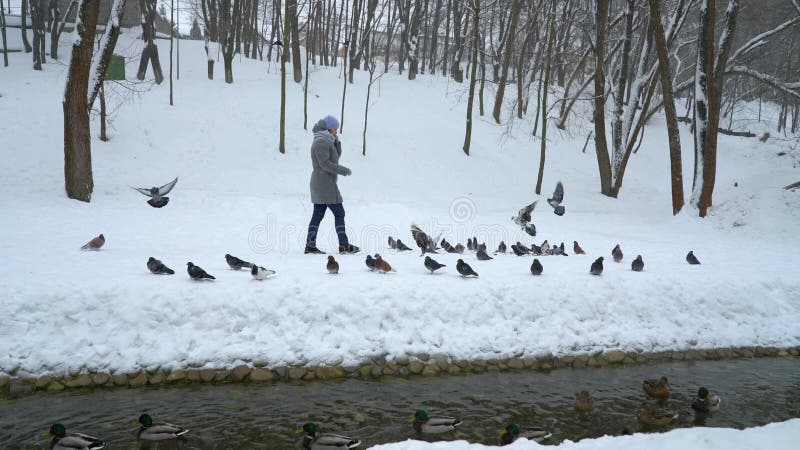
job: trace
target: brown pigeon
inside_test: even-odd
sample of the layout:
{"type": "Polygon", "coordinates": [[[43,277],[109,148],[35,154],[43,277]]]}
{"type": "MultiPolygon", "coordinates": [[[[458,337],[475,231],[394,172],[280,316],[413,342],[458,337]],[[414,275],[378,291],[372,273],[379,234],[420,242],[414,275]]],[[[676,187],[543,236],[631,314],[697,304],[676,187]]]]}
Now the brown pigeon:
{"type": "Polygon", "coordinates": [[[580,246],[577,242],[578,241],[572,241],[574,242],[573,249],[574,254],[586,254],[586,253],[580,246]]]}
{"type": "Polygon", "coordinates": [[[376,254],[375,263],[375,268],[379,273],[396,272],[389,263],[382,259],[382,257],[378,254],[376,254]]]}
{"type": "Polygon", "coordinates": [[[83,250],[92,250],[97,251],[103,246],[105,242],[105,236],[101,233],[100,235],[92,239],[87,243],[80,248],[83,250]]]}
{"type": "Polygon", "coordinates": [[[329,274],[338,274],[339,270],[339,265],[332,255],[329,255],[326,267],[329,274]]]}

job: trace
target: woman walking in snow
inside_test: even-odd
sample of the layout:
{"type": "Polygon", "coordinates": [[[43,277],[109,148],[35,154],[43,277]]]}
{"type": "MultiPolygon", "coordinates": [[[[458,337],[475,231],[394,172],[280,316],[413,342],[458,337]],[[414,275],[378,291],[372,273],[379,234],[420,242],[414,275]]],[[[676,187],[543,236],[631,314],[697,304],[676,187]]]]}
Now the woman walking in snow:
{"type": "Polygon", "coordinates": [[[310,182],[311,199],[314,207],[308,230],[305,253],[323,254],[316,246],[316,237],[319,226],[328,208],[333,212],[335,220],[335,226],[339,243],[339,253],[357,253],[359,248],[349,243],[345,230],[343,199],[337,185],[338,175],[348,176],[352,174],[349,168],[338,164],[342,151],[340,142],[337,136],[339,121],[334,117],[329,115],[316,123],[312,130],[314,134],[314,140],[311,147],[312,172],[310,182]]]}

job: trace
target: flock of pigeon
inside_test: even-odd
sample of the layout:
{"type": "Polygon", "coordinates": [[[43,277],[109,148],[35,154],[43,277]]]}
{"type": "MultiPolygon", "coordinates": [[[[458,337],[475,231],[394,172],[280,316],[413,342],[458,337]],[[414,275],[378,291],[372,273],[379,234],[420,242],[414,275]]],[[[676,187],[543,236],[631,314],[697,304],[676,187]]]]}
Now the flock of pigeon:
{"type": "MultiPolygon", "coordinates": [[[[350,437],[336,434],[319,432],[316,423],[308,422],[302,426],[304,434],[301,446],[307,450],[340,449],[348,449],[357,447],[361,444],[360,440],[350,437]]],[[[52,425],[49,431],[52,436],[51,448],[57,450],[77,449],[90,450],[98,450],[105,447],[105,442],[95,437],[79,433],[66,434],[65,428],[60,422],[52,425]]],[[[166,423],[154,423],[149,414],[142,414],[138,421],[140,425],[137,436],[142,441],[161,441],[182,438],[190,431],[182,426],[166,423]]],[[[431,416],[424,410],[417,410],[411,420],[415,433],[433,435],[453,432],[463,422],[458,418],[439,416],[431,416]]],[[[552,434],[541,428],[531,428],[523,430],[515,423],[510,423],[500,437],[500,445],[507,445],[519,440],[531,440],[540,443],[549,438],[552,434]]],[[[657,426],[669,425],[677,419],[678,415],[672,411],[645,403],[643,410],[638,413],[637,420],[644,425],[657,426]]],[[[713,413],[719,409],[721,401],[720,397],[711,395],[706,387],[700,387],[690,407],[699,413],[713,413]]],[[[667,377],[663,376],[659,379],[647,379],[642,381],[642,388],[647,396],[655,398],[663,403],[670,396],[670,386],[667,377]]],[[[583,390],[576,395],[573,408],[580,413],[587,413],[594,409],[595,402],[589,391],[583,390]]],[[[629,433],[626,428],[622,434],[629,433]]]]}
{"type": "MultiPolygon", "coordinates": [[[[453,245],[445,239],[433,239],[417,226],[412,224],[411,229],[412,238],[424,257],[425,253],[437,254],[440,249],[448,253],[463,254],[466,248],[460,243],[453,245]]],[[[510,246],[511,251],[518,256],[531,255],[535,256],[558,255],[568,256],[563,242],[558,245],[552,245],[545,239],[541,245],[533,244],[529,247],[518,241],[510,246]]],[[[225,258],[230,268],[235,270],[248,269],[255,280],[262,281],[275,274],[274,270],[265,268],[226,253],[225,258]]],[[[145,195],[151,197],[148,202],[152,207],[161,208],[170,201],[166,195],[175,187],[178,177],[161,187],[141,188],[132,188],[145,195]]],[[[512,221],[530,236],[535,237],[537,232],[531,216],[537,205],[537,200],[520,209],[512,221]]],[[[365,263],[368,270],[382,273],[395,272],[395,270],[380,254],[366,255],[365,263]]],[[[566,210],[562,203],[564,199],[564,187],[561,181],[556,184],[552,197],[546,200],[557,216],[563,216],[566,210]]],[[[494,259],[488,253],[485,243],[478,243],[477,237],[467,239],[466,250],[475,251],[477,260],[486,261],[494,259]]],[[[157,259],[151,256],[146,263],[147,267],[153,274],[164,275],[171,275],[176,272],[157,259]]],[[[187,262],[187,274],[194,280],[215,280],[216,278],[192,262],[187,262]]],[[[463,277],[479,277],[478,273],[462,259],[457,259],[456,270],[463,277]]],[[[104,235],[100,234],[80,248],[84,250],[99,250],[105,243],[104,235]]],[[[423,266],[432,274],[447,266],[426,255],[423,266]]],[[[388,241],[389,247],[400,252],[413,250],[400,240],[389,236],[388,241]]],[[[598,276],[602,274],[604,257],[600,256],[591,264],[589,273],[598,276]]],[[[331,274],[338,274],[340,267],[334,256],[328,255],[326,269],[331,274]]],[[[534,275],[542,275],[544,268],[538,258],[534,258],[529,271],[534,275]]],[[[644,271],[644,262],[640,254],[631,262],[631,270],[637,272],[644,271]]],[[[618,243],[611,252],[614,261],[618,263],[623,260],[623,253],[618,243]]],[[[701,264],[692,251],[689,251],[685,259],[690,264],[701,264]]],[[[501,241],[494,255],[507,253],[508,248],[505,242],[501,241]]],[[[573,241],[573,254],[586,254],[577,241],[573,241]]]]}

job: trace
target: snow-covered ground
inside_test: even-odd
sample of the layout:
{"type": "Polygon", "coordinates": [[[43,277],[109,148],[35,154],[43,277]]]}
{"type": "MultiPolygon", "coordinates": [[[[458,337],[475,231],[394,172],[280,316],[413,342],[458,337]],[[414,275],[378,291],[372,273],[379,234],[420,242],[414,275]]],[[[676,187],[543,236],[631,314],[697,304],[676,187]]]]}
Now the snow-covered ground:
{"type": "MultiPolygon", "coordinates": [[[[533,215],[540,235],[531,240],[509,218],[534,198],[540,140],[531,137],[529,122],[499,127],[487,116],[476,119],[471,157],[461,153],[467,87],[439,77],[421,76],[413,83],[391,72],[373,86],[365,157],[360,154],[366,84],[364,74],[356,71],[357,83],[347,88],[342,161],[354,174],[340,179],[350,240],[364,250],[359,256],[340,256],[341,274],[327,275],[324,257],[301,254],[311,209],[308,190],[310,131],[303,131],[302,85],[289,82],[286,155],[278,153],[279,73],[275,65],[236,57],[233,84],[225,84],[220,61],[213,81],[207,80],[202,42],[181,42],[180,81],[175,81],[175,107],[168,104],[168,83],[108,84],[109,109],[114,111],[107,144],[99,140],[99,119],[92,119],[94,194],[89,204],[66,199],[63,186],[62,94],[69,48],[64,44],[61,63],[47,63],[42,72],[31,71],[30,54],[11,53],[11,66],[0,69],[0,133],[3,151],[0,208],[0,373],[60,373],[82,369],[131,371],[151,367],[232,366],[237,360],[266,361],[271,365],[354,363],[370,355],[387,354],[389,358],[420,352],[466,358],[578,353],[606,349],[650,351],[752,345],[787,346],[800,344],[799,195],[780,188],[800,178],[800,173],[772,141],[721,136],[714,206],[705,220],[688,207],[675,218],[671,214],[667,141],[662,117],[648,126],[642,148],[631,159],[619,200],[601,196],[593,145],[580,153],[590,126],[587,115],[573,119],[570,132],[550,131],[543,194],[549,195],[558,180],[564,181],[566,215],[556,217],[543,201],[533,215]],[[385,247],[389,234],[411,243],[410,223],[456,243],[475,235],[492,249],[500,242],[554,243],[578,241],[589,254],[541,257],[545,275],[535,278],[528,273],[532,258],[501,255],[482,263],[471,252],[462,256],[481,276],[464,280],[455,274],[456,255],[443,254],[436,258],[447,266],[442,274],[428,275],[417,252],[399,254],[385,247]],[[226,267],[226,252],[276,270],[278,275],[262,283],[226,267]],[[179,181],[166,208],[154,209],[132,187],[160,185],[177,176],[179,181]],[[384,276],[366,271],[363,253],[380,252],[398,271],[384,276]],[[192,282],[185,273],[190,260],[218,278],[213,282],[192,282]],[[175,276],[153,276],[144,265],[152,255],[177,271],[175,276]],[[108,241],[100,252],[81,252],[80,246],[102,232],[108,241]],[[605,272],[599,278],[587,274],[592,260],[606,256],[605,272]],[[612,262],[609,251],[619,242],[626,257],[620,265],[612,262]],[[646,271],[632,273],[629,262],[641,253],[646,271]],[[691,248],[704,264],[690,267],[683,258],[691,248]]],[[[339,115],[342,83],[338,67],[311,69],[308,124],[327,114],[339,115]]],[[[693,156],[689,131],[682,124],[685,191],[690,193],[693,156]]],[[[323,251],[336,250],[331,213],[324,220],[318,242],[323,251]]],[[[138,56],[142,43],[130,31],[121,36],[116,52],[138,56]]],[[[168,71],[168,42],[159,41],[162,66],[168,71]]],[[[127,59],[128,79],[133,79],[139,59],[127,59]]]]}
{"type": "MultiPolygon", "coordinates": [[[[701,450],[714,449],[737,450],[772,450],[795,449],[800,438],[800,418],[784,422],[768,424],[766,426],[741,430],[699,427],[688,429],[677,429],[664,433],[612,437],[608,436],[596,439],[587,439],[576,442],[566,441],[556,446],[543,446],[530,441],[517,441],[505,448],[522,450],[542,448],[568,450],[602,450],[611,449],[642,450],[701,450]]],[[[464,441],[431,443],[410,440],[404,442],[373,446],[371,450],[433,450],[437,449],[458,450],[475,450],[496,448],[479,444],[471,444],[464,441]]]]}

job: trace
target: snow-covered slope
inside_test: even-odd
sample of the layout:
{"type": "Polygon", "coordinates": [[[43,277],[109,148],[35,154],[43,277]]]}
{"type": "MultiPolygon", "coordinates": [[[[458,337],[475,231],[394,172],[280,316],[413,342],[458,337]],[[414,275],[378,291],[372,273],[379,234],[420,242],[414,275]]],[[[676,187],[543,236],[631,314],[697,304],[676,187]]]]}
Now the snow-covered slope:
{"type": "MultiPolygon", "coordinates": [[[[0,370],[42,373],[86,369],[135,370],[142,367],[227,366],[238,360],[264,360],[273,365],[354,363],[369,355],[425,352],[462,358],[574,353],[614,348],[646,351],[724,346],[800,344],[800,279],[796,274],[800,196],[780,188],[798,178],[798,173],[770,142],[721,136],[715,205],[705,221],[689,208],[675,218],[670,214],[668,153],[663,121],[656,117],[638,154],[632,157],[619,200],[601,196],[594,152],[580,153],[589,126],[577,118],[569,133],[550,132],[543,194],[550,194],[557,181],[565,182],[567,214],[557,218],[543,201],[533,215],[539,234],[533,241],[508,219],[533,198],[540,142],[530,136],[530,123],[516,123],[512,129],[496,126],[488,116],[476,120],[471,157],[462,154],[466,87],[438,77],[422,76],[412,83],[392,72],[373,85],[366,156],[360,155],[366,82],[363,72],[347,91],[341,163],[353,169],[353,176],[340,179],[351,241],[369,253],[380,252],[398,271],[384,276],[366,271],[362,255],[340,257],[341,274],[328,276],[323,257],[302,254],[311,207],[308,190],[310,131],[303,131],[302,85],[289,82],[286,155],[278,153],[279,73],[275,65],[236,57],[233,84],[224,84],[219,61],[214,82],[206,79],[206,62],[201,42],[181,42],[181,80],[175,82],[175,106],[168,105],[168,84],[107,85],[112,118],[109,143],[93,139],[94,194],[90,205],[66,199],[63,189],[62,95],[66,66],[49,62],[41,73],[30,70],[30,55],[11,54],[11,66],[0,70],[0,134],[3,144],[0,258],[0,370]],[[479,262],[471,252],[462,256],[481,276],[466,280],[455,275],[456,255],[439,255],[445,273],[429,276],[416,252],[399,254],[385,247],[389,234],[411,243],[410,223],[459,243],[474,235],[492,249],[501,241],[566,243],[569,254],[575,239],[590,255],[541,257],[545,275],[534,279],[528,270],[532,259],[498,254],[493,261],[479,262]],[[226,267],[225,252],[276,270],[278,275],[262,283],[226,267]],[[164,184],[177,175],[180,179],[165,209],[149,208],[144,197],[130,188],[164,184]],[[189,260],[216,276],[215,282],[193,283],[185,272],[189,260]],[[177,271],[175,276],[153,276],[144,266],[152,255],[177,271]],[[101,232],[108,240],[100,252],[80,252],[78,247],[101,232]],[[591,261],[605,255],[607,268],[601,278],[587,275],[591,261]],[[620,265],[611,261],[610,250],[619,242],[626,256],[620,265]],[[632,273],[629,262],[641,253],[646,271],[632,273]],[[689,267],[683,257],[693,248],[703,265],[689,267]]],[[[341,85],[338,68],[312,68],[309,91],[309,125],[326,114],[340,115],[341,85]]],[[[336,241],[330,212],[320,230],[319,247],[334,252],[336,241]]],[[[117,53],[138,56],[141,44],[132,31],[120,37],[117,53]]],[[[691,137],[683,127],[686,192],[691,188],[691,137]]],[[[163,67],[168,70],[168,42],[160,42],[163,67]]],[[[128,78],[132,80],[139,60],[127,59],[128,78]]]]}

